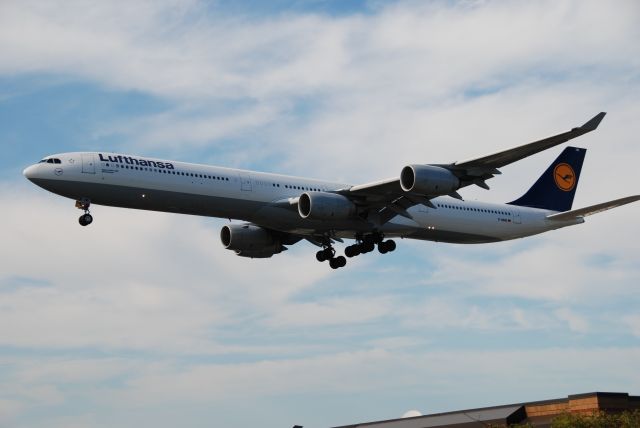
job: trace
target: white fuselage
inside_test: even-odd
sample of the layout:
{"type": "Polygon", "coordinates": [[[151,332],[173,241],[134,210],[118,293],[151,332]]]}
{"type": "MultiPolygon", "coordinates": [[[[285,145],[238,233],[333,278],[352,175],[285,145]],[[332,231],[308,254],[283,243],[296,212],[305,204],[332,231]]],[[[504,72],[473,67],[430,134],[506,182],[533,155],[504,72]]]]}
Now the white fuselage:
{"type": "Polygon", "coordinates": [[[108,153],[79,152],[53,155],[47,159],[56,159],[59,163],[40,162],[25,169],[24,175],[38,185],[54,193],[77,200],[88,199],[94,204],[244,220],[266,228],[304,236],[328,234],[338,238],[354,238],[355,234],[377,230],[389,236],[437,241],[463,243],[495,242],[523,237],[579,223],[582,219],[563,222],[549,221],[546,217],[555,212],[547,210],[481,202],[464,201],[445,196],[432,199],[433,207],[418,205],[407,210],[411,218],[399,215],[380,226],[361,218],[340,221],[312,220],[301,218],[297,209],[298,196],[307,191],[333,191],[349,188],[347,184],[274,174],[108,153]]]}

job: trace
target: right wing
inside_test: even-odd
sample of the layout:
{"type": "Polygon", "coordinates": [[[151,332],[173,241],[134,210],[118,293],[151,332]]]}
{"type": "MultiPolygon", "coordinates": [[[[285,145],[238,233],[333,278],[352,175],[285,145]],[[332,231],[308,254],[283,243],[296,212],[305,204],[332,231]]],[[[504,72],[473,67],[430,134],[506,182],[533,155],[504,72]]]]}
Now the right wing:
{"type": "Polygon", "coordinates": [[[492,154],[460,162],[456,162],[452,165],[457,168],[463,168],[469,170],[477,169],[489,171],[493,169],[497,169],[532,155],[590,132],[596,129],[606,114],[605,112],[601,112],[581,126],[573,128],[569,131],[536,141],[492,154]]]}
{"type": "MultiPolygon", "coordinates": [[[[592,131],[596,129],[606,114],[601,112],[585,123],[566,132],[489,155],[448,164],[437,164],[431,165],[450,171],[460,182],[460,188],[475,184],[485,189],[489,189],[485,181],[501,173],[497,169],[592,131]]],[[[385,223],[395,216],[400,215],[411,218],[407,211],[411,207],[418,204],[431,205],[430,199],[439,195],[434,195],[406,192],[402,189],[399,178],[392,178],[338,190],[338,193],[348,198],[364,210],[380,214],[379,221],[385,223]]],[[[460,195],[454,191],[448,195],[460,199],[460,195]]]]}

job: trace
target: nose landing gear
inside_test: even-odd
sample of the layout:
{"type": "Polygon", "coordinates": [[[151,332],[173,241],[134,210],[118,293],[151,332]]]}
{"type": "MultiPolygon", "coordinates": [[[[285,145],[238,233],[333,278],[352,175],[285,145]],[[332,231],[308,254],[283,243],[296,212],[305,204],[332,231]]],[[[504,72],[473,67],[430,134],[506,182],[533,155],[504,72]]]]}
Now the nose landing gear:
{"type": "Polygon", "coordinates": [[[90,205],[90,200],[87,198],[82,198],[81,200],[77,200],[75,204],[76,208],[84,210],[84,214],[79,217],[79,224],[82,226],[86,226],[92,223],[93,218],[89,211],[90,205]]]}

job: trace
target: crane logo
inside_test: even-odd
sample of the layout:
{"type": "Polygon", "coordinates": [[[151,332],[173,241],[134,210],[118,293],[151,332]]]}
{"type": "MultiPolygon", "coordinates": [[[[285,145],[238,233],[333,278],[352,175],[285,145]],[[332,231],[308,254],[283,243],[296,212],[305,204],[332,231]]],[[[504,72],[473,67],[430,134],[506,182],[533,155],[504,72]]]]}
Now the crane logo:
{"type": "Polygon", "coordinates": [[[575,187],[576,181],[576,176],[574,171],[572,167],[568,164],[564,163],[559,163],[554,169],[554,180],[559,189],[563,191],[571,191],[575,187]]]}

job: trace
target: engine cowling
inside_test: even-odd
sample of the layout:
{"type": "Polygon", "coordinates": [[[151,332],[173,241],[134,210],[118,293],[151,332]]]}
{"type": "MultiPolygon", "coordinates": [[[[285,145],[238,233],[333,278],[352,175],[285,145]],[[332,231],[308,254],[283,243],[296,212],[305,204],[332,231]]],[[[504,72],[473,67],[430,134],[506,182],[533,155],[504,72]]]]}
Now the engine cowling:
{"type": "Polygon", "coordinates": [[[234,225],[225,225],[221,230],[220,236],[222,244],[226,249],[234,251],[238,255],[243,257],[260,258],[268,258],[283,251],[285,248],[277,237],[270,231],[258,226],[247,224],[236,224],[234,225]]]}
{"type": "Polygon", "coordinates": [[[347,219],[356,215],[357,210],[355,204],[347,198],[338,194],[323,192],[305,192],[299,197],[298,210],[301,217],[307,219],[324,220],[347,219]]]}
{"type": "Polygon", "coordinates": [[[403,168],[400,175],[400,180],[401,188],[407,192],[417,193],[427,195],[445,195],[456,191],[460,186],[460,180],[450,171],[441,167],[429,165],[410,165],[403,168]]]}

